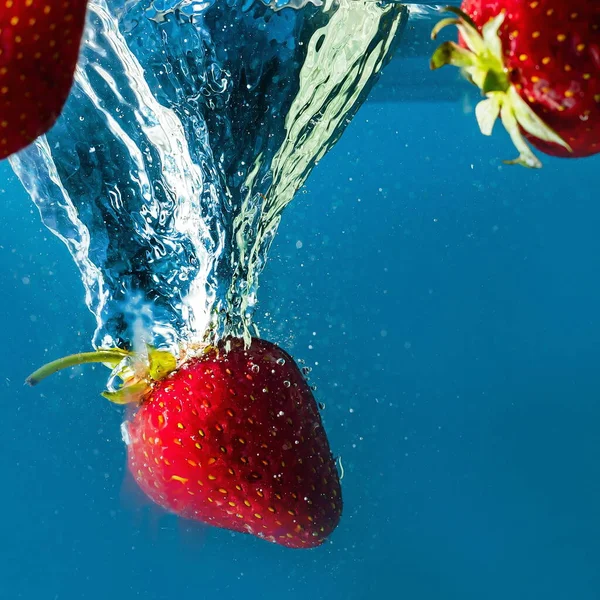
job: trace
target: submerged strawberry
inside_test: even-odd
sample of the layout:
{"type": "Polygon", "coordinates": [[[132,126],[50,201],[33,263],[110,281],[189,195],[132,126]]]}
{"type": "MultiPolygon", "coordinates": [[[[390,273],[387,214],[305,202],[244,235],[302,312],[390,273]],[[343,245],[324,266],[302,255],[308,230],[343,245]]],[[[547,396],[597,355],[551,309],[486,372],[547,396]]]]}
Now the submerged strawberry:
{"type": "Polygon", "coordinates": [[[482,133],[490,135],[498,115],[521,155],[512,162],[531,167],[541,166],[524,139],[547,154],[563,157],[583,157],[600,152],[600,3],[596,0],[537,0],[533,1],[509,0],[464,0],[461,10],[448,8],[457,17],[442,20],[434,30],[433,37],[446,25],[453,24],[459,28],[459,44],[445,42],[434,54],[431,61],[432,69],[448,64],[461,67],[469,79],[481,89],[486,97],[477,107],[476,115],[482,133]]]}
{"type": "MultiPolygon", "coordinates": [[[[153,501],[175,514],[215,526],[252,534],[278,544],[294,548],[308,548],[321,545],[338,524],[342,509],[340,481],[313,394],[293,359],[278,347],[264,340],[254,339],[248,349],[241,340],[229,340],[229,350],[210,348],[177,368],[167,353],[150,352],[149,385],[139,373],[131,375],[121,391],[104,394],[117,403],[139,398],[140,403],[130,420],[123,425],[124,438],[127,444],[129,468],[140,487],[153,501]]],[[[29,381],[35,383],[58,368],[84,362],[120,362],[127,353],[109,350],[81,355],[54,363],[32,376],[29,381]]]]}
{"type": "Polygon", "coordinates": [[[87,0],[5,0],[0,10],[0,160],[23,148],[50,129],[60,114],[71,88],[84,26],[87,0]]]}

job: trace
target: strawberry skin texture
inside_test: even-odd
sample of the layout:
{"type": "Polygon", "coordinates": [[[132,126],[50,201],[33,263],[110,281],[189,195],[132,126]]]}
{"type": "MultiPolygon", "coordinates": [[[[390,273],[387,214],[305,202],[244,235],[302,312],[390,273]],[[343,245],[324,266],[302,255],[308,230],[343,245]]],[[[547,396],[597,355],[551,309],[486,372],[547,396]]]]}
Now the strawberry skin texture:
{"type": "Polygon", "coordinates": [[[211,350],[203,356],[189,360],[168,378],[158,383],[125,427],[127,431],[129,469],[140,487],[151,500],[173,513],[214,526],[251,534],[290,548],[309,548],[321,545],[338,524],[342,509],[340,481],[314,397],[302,374],[291,357],[278,347],[264,340],[254,339],[247,351],[240,340],[233,340],[230,352],[211,350]]]}
{"type": "Polygon", "coordinates": [[[51,128],[60,114],[71,89],[85,21],[87,0],[3,0],[0,12],[0,160],[22,149],[51,128]]]}
{"type": "Polygon", "coordinates": [[[480,30],[483,25],[504,10],[506,16],[499,32],[505,58],[505,65],[511,74],[511,80],[521,96],[541,119],[570,145],[572,152],[556,144],[543,141],[525,133],[530,143],[547,154],[563,157],[584,157],[600,152],[600,0],[464,0],[461,9],[471,17],[480,30]]]}

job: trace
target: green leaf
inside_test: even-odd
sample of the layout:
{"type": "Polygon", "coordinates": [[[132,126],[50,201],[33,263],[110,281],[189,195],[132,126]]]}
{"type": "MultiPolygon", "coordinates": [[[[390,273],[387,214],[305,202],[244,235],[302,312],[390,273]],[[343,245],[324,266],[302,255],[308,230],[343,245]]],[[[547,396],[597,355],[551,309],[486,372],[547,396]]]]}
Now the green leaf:
{"type": "Polygon", "coordinates": [[[148,391],[149,389],[148,383],[144,381],[125,386],[116,391],[112,392],[106,391],[102,393],[103,397],[116,404],[121,405],[141,401],[148,391]]]}
{"type": "Polygon", "coordinates": [[[163,379],[177,368],[177,359],[169,352],[148,347],[149,370],[148,374],[151,379],[155,381],[159,381],[163,379]]]}
{"type": "Polygon", "coordinates": [[[476,118],[481,132],[483,135],[490,136],[494,125],[500,113],[501,104],[501,100],[497,95],[493,95],[477,103],[475,110],[476,118]]]}
{"type": "Polygon", "coordinates": [[[551,128],[542,121],[542,120],[525,101],[513,86],[508,93],[510,103],[512,105],[515,117],[519,125],[530,134],[541,140],[557,144],[572,152],[571,147],[551,128]]]}
{"type": "Polygon", "coordinates": [[[454,25],[458,25],[460,22],[460,20],[455,18],[447,18],[440,21],[436,24],[432,30],[431,35],[431,39],[434,40],[438,37],[437,36],[441,30],[448,26],[454,25]]]}
{"type": "Polygon", "coordinates": [[[485,23],[482,29],[482,37],[487,50],[492,54],[502,63],[504,59],[502,51],[502,44],[498,32],[505,19],[505,13],[501,12],[494,18],[485,23]]]}
{"type": "Polygon", "coordinates": [[[518,164],[530,168],[541,168],[542,164],[533,153],[522,134],[516,117],[513,111],[513,107],[509,102],[505,102],[502,106],[500,113],[503,125],[510,136],[513,143],[519,152],[519,156],[515,159],[508,161],[503,161],[507,164],[518,164]]]}
{"type": "Polygon", "coordinates": [[[451,65],[463,68],[476,65],[476,56],[470,51],[460,47],[456,43],[448,41],[440,45],[431,57],[430,66],[432,70],[439,68],[446,65],[451,65]]]}

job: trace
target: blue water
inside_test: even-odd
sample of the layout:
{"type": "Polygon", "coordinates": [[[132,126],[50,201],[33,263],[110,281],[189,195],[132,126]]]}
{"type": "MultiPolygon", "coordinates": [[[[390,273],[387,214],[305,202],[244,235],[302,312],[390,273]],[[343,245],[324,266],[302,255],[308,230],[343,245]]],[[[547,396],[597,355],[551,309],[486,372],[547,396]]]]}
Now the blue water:
{"type": "Polygon", "coordinates": [[[5,162],[0,165],[0,284],[3,321],[1,473],[0,596],[2,600],[260,599],[271,600],[404,598],[421,600],[596,599],[600,596],[600,465],[598,460],[599,382],[600,209],[596,182],[600,158],[577,161],[547,160],[539,173],[500,164],[514,153],[500,132],[491,141],[478,135],[472,115],[464,115],[460,103],[367,104],[286,211],[261,280],[256,320],[263,334],[310,364],[333,450],[343,458],[345,512],[329,544],[312,551],[291,551],[247,536],[183,523],[145,504],[124,476],[125,450],[120,435],[121,410],[100,398],[107,373],[88,367],[60,374],[34,390],[22,386],[26,374],[48,359],[88,348],[97,323],[85,307],[83,286],[67,249],[41,225],[38,213],[5,162]]]}

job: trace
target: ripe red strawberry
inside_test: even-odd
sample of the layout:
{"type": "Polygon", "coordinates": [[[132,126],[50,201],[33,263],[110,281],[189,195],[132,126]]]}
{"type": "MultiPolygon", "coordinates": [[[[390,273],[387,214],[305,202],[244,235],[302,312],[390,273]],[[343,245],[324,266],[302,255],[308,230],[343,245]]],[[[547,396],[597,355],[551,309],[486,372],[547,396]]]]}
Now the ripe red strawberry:
{"type": "Polygon", "coordinates": [[[49,130],[60,114],[71,88],[84,26],[87,0],[4,0],[0,12],[0,160],[27,146],[36,138],[49,130]]]}
{"type": "MultiPolygon", "coordinates": [[[[150,351],[149,378],[154,380],[149,385],[130,369],[125,386],[117,392],[104,394],[118,403],[141,397],[141,402],[130,419],[123,424],[124,438],[127,444],[129,469],[142,490],[155,502],[171,512],[215,526],[253,534],[269,541],[293,548],[309,548],[321,545],[338,524],[342,509],[340,481],[313,394],[293,359],[276,345],[254,338],[247,350],[241,340],[229,340],[230,350],[211,348],[175,369],[174,359],[164,352],[150,351]]],[[[33,384],[60,368],[83,362],[119,362],[128,354],[116,349],[61,359],[38,371],[27,380],[33,384]]]]}
{"type": "Polygon", "coordinates": [[[464,0],[461,10],[448,8],[458,17],[444,20],[434,29],[433,36],[445,25],[456,24],[459,30],[459,45],[446,41],[432,57],[432,69],[448,64],[460,66],[469,78],[481,89],[486,97],[477,107],[476,114],[482,134],[490,135],[496,118],[500,116],[521,156],[513,162],[532,167],[542,166],[525,142],[524,136],[537,148],[548,154],[563,157],[584,157],[600,152],[600,1],[592,0],[464,0]]]}

